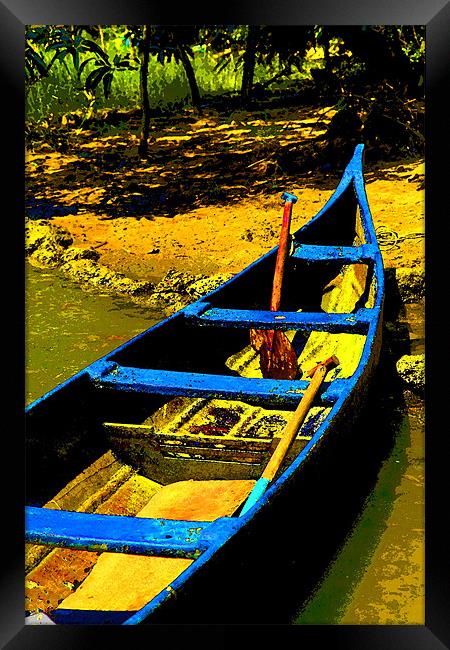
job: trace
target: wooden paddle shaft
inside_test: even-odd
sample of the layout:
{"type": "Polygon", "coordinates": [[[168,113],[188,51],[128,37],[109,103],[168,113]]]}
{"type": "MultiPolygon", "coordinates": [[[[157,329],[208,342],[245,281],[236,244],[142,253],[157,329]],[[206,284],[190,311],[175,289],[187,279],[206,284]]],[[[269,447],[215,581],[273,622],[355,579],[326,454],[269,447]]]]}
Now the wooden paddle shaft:
{"type": "Polygon", "coordinates": [[[262,474],[262,478],[272,481],[300,427],[304,421],[308,413],[314,399],[330,367],[326,365],[320,365],[315,372],[299,404],[296,409],[292,418],[287,425],[283,434],[274,452],[262,474]]]}
{"type": "MultiPolygon", "coordinates": [[[[293,200],[287,200],[284,205],[283,218],[275,269],[272,293],[270,309],[272,311],[278,311],[281,299],[281,293],[285,264],[289,247],[289,236],[293,202],[293,200]]],[[[294,199],[297,197],[291,197],[294,199]]]]}

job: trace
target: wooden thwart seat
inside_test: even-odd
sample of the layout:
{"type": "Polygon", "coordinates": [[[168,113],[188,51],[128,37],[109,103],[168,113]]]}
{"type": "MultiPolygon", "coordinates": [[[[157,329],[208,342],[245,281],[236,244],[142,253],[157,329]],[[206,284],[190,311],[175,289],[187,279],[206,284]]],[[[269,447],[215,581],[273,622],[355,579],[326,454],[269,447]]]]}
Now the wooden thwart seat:
{"type": "MultiPolygon", "coordinates": [[[[122,366],[115,362],[102,360],[91,365],[86,371],[97,387],[136,393],[147,393],[155,395],[198,397],[214,397],[265,404],[274,402],[280,405],[295,406],[310,382],[303,380],[276,380],[235,376],[185,372],[170,370],[130,367],[122,366]]],[[[325,383],[319,399],[325,404],[332,404],[338,399],[342,391],[346,389],[346,379],[340,379],[325,383]]]]}
{"type": "MultiPolygon", "coordinates": [[[[140,474],[151,477],[164,485],[174,481],[194,478],[200,480],[229,478],[235,480],[257,478],[268,458],[278,443],[279,438],[255,438],[231,436],[221,436],[186,434],[172,434],[155,432],[152,426],[141,424],[107,423],[103,425],[114,453],[125,462],[138,467],[140,474]]],[[[299,435],[292,448],[292,454],[298,454],[311,437],[299,435]]]]}
{"type": "Polygon", "coordinates": [[[120,437],[124,440],[141,436],[145,438],[147,444],[165,455],[174,457],[178,454],[212,460],[225,460],[249,463],[261,463],[261,455],[266,454],[272,450],[277,442],[272,439],[250,438],[231,436],[185,434],[169,434],[155,431],[148,425],[112,423],[104,423],[104,427],[109,436],[116,439],[120,437]]]}
{"type": "Polygon", "coordinates": [[[304,260],[310,262],[329,262],[333,261],[345,264],[366,262],[374,260],[377,248],[370,244],[364,244],[360,246],[331,246],[303,244],[294,241],[294,250],[291,257],[298,260],[304,260]]]}
{"type": "Polygon", "coordinates": [[[197,314],[190,314],[190,318],[196,318],[200,326],[213,325],[224,327],[233,327],[247,329],[293,330],[300,331],[323,331],[333,333],[367,333],[371,319],[371,310],[362,309],[355,313],[302,312],[294,312],[254,310],[243,310],[212,308],[205,303],[205,311],[199,305],[197,314]]]}

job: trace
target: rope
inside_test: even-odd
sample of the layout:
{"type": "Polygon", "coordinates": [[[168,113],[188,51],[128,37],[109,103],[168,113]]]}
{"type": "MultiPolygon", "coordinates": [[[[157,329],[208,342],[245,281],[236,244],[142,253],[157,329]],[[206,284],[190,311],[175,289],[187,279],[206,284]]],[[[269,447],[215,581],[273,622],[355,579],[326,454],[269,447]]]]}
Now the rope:
{"type": "Polygon", "coordinates": [[[376,228],[377,238],[380,248],[383,248],[387,250],[400,249],[399,243],[407,239],[417,239],[421,238],[425,236],[425,234],[421,232],[410,233],[402,236],[399,236],[397,232],[390,229],[383,225],[376,228]]]}

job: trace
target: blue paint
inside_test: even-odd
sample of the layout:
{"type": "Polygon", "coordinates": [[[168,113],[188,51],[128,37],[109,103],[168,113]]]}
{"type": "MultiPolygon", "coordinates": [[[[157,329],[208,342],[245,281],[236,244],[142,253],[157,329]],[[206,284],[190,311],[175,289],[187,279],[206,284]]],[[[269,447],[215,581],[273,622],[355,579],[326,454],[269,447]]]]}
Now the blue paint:
{"type": "Polygon", "coordinates": [[[101,551],[170,557],[195,558],[213,544],[220,543],[229,537],[235,526],[233,519],[227,518],[219,518],[213,522],[191,521],[183,521],[168,519],[92,514],[32,507],[25,507],[26,523],[26,541],[31,543],[88,550],[97,552],[101,551]]]}
{"type": "Polygon", "coordinates": [[[290,202],[293,204],[294,204],[298,201],[298,197],[288,192],[283,192],[281,196],[281,198],[283,201],[290,202]]]}
{"type": "Polygon", "coordinates": [[[80,610],[64,609],[57,608],[52,612],[51,617],[55,624],[69,625],[106,625],[104,624],[117,625],[126,624],[126,621],[135,613],[131,611],[80,610]]]}
{"type": "Polygon", "coordinates": [[[185,307],[182,311],[185,318],[189,319],[195,317],[199,317],[205,312],[211,308],[211,303],[201,300],[199,300],[185,307]]]}
{"type": "Polygon", "coordinates": [[[299,259],[311,262],[320,262],[335,261],[343,264],[367,262],[374,260],[377,252],[377,246],[366,244],[359,246],[327,246],[304,244],[294,241],[294,250],[291,257],[294,259],[299,259]]]}
{"type": "Polygon", "coordinates": [[[270,482],[268,478],[261,477],[256,483],[243,507],[241,511],[240,516],[244,516],[256,503],[259,500],[266,490],[270,482]]]}
{"type": "Polygon", "coordinates": [[[302,312],[294,312],[251,310],[232,310],[212,308],[203,311],[198,319],[198,325],[215,325],[221,327],[236,327],[246,329],[255,328],[273,330],[324,331],[335,333],[343,332],[360,333],[366,333],[374,314],[371,309],[361,309],[353,313],[302,312]]]}
{"type": "MultiPolygon", "coordinates": [[[[138,392],[170,396],[211,397],[240,400],[251,400],[258,403],[276,402],[280,404],[295,405],[310,382],[303,380],[277,380],[173,371],[123,367],[113,361],[93,363],[87,370],[97,387],[129,392],[138,392]]],[[[322,404],[334,403],[342,393],[347,391],[347,380],[341,379],[330,382],[324,382],[320,395],[322,404]]]]}

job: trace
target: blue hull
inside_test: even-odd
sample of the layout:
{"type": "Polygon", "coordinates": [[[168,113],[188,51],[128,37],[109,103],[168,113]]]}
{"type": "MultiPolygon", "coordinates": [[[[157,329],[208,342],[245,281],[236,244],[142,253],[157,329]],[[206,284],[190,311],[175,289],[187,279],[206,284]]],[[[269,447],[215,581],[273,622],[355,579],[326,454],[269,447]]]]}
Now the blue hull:
{"type": "MultiPolygon", "coordinates": [[[[366,196],[362,168],[363,145],[358,145],[334,194],[316,216],[295,234],[282,311],[276,313],[268,311],[276,248],[211,293],[117,348],[28,406],[26,410],[28,455],[34,461],[27,471],[26,541],[31,545],[193,560],[181,573],[148,602],[134,611],[109,611],[65,608],[63,604],[48,614],[55,623],[101,623],[132,625],[151,621],[178,599],[181,604],[189,586],[220,562],[229,560],[231,550],[271,509],[321,457],[321,453],[359,414],[380,355],[384,293],[383,264],[366,196]],[[256,408],[292,411],[309,382],[304,379],[288,381],[240,375],[235,366],[226,368],[227,360],[247,343],[249,328],[290,331],[301,355],[311,346],[310,357],[314,355],[311,336],[354,337],[361,349],[347,375],[338,373],[325,382],[316,401],[323,415],[307,424],[302,441],[274,481],[244,516],[222,516],[211,521],[108,515],[44,507],[58,490],[108,449],[111,440],[115,441],[114,451],[143,474],[166,486],[176,480],[203,479],[258,479],[261,462],[271,450],[270,441],[250,438],[248,446],[237,441],[232,462],[228,460],[226,440],[218,450],[214,433],[199,462],[193,453],[189,461],[167,455],[163,463],[161,452],[173,439],[153,435],[154,448],[148,450],[148,416],[175,399],[183,405],[211,400],[229,400],[256,408]],[[350,309],[327,311],[323,295],[338,288],[334,278],[344,276],[348,269],[357,268],[361,278],[361,293],[350,309]]],[[[182,440],[194,448],[199,443],[187,434],[182,440]]]]}

